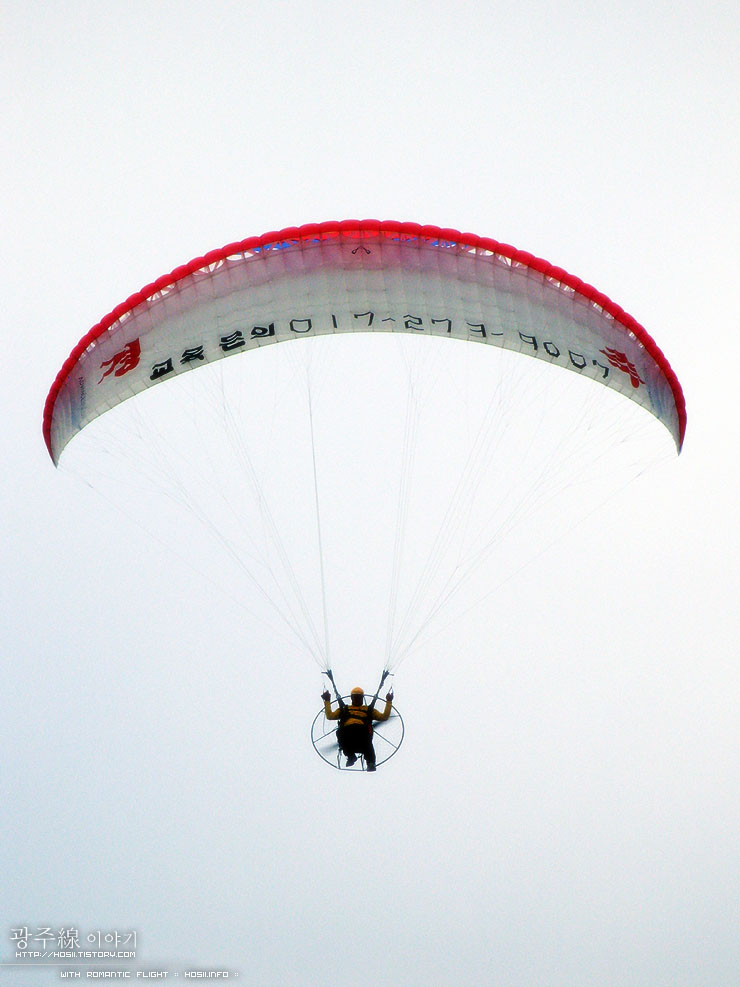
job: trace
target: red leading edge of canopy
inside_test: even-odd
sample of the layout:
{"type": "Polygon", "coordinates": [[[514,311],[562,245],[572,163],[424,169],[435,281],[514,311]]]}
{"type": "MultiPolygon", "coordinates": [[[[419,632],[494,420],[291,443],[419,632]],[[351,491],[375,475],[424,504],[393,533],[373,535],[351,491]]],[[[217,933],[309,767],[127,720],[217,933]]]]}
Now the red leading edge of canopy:
{"type": "Polygon", "coordinates": [[[298,241],[318,238],[327,239],[337,235],[363,237],[383,235],[441,240],[490,251],[556,280],[600,307],[635,336],[656,362],[670,385],[675,401],[679,424],[679,451],[683,443],[686,426],[686,408],[682,388],[666,357],[648,332],[631,316],[595,288],[543,259],[509,245],[470,233],[407,222],[364,220],[345,220],[291,227],[232,243],[199,257],[163,276],[131,296],[90,329],[74,348],[60,370],[46,398],[43,422],[44,439],[51,456],[51,426],[55,401],[66,380],[85,349],[119,319],[152,296],[205,267],[235,255],[285,241],[298,241]]]}

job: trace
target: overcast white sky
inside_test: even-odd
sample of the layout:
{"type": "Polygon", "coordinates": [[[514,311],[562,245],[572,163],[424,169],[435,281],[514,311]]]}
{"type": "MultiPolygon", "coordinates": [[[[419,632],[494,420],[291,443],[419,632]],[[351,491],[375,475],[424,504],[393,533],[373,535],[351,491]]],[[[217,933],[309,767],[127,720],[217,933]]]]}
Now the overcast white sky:
{"type": "MultiPolygon", "coordinates": [[[[3,364],[2,602],[3,696],[0,820],[0,960],[12,962],[11,928],[138,931],[138,966],[181,972],[189,966],[229,968],[246,984],[310,985],[336,980],[336,968],[362,961],[362,976],[377,984],[731,985],[740,980],[740,723],[737,410],[740,109],[740,10],[735,3],[264,3],[63,3],[11,2],[2,12],[3,364]],[[403,750],[373,777],[336,772],[318,760],[307,739],[322,683],[314,663],[283,654],[270,633],[69,473],[54,470],[41,439],[42,404],[59,367],[83,332],[140,286],[210,248],[283,226],[350,217],[407,219],[481,233],[545,257],[595,285],[637,318],[659,342],[684,386],[689,414],[685,451],[637,479],[579,528],[399,670],[395,692],[408,729],[403,750]]],[[[59,981],[58,968],[2,966],[2,983],[45,986],[59,981]]],[[[367,655],[346,657],[345,685],[372,687],[379,668],[369,646],[367,655]]]]}

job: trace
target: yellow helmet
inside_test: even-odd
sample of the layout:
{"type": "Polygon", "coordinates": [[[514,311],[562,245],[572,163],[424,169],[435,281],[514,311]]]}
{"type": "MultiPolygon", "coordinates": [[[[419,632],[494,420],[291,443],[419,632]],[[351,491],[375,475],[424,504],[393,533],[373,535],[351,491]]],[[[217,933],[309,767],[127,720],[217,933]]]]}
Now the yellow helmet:
{"type": "Polygon", "coordinates": [[[356,687],[351,690],[351,696],[360,695],[364,696],[364,690],[360,687],[356,687]]]}

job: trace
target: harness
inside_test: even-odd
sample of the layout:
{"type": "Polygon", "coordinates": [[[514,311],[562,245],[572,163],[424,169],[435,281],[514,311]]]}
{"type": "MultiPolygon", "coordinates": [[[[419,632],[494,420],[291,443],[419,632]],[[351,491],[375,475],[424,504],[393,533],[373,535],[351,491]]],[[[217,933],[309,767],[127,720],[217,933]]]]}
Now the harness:
{"type": "Polygon", "coordinates": [[[348,725],[352,727],[361,726],[371,735],[373,733],[372,720],[370,708],[361,706],[343,705],[340,710],[340,715],[339,719],[340,727],[344,727],[348,725]],[[350,719],[355,720],[359,720],[360,724],[347,724],[350,719]]]}

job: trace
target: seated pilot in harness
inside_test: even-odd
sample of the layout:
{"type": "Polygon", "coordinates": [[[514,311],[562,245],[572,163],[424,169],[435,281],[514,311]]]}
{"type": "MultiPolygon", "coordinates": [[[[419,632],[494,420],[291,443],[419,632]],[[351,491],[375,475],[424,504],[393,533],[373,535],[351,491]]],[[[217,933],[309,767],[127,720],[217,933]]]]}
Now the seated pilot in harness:
{"type": "Polygon", "coordinates": [[[372,721],[386,721],[391,713],[393,695],[392,691],[387,694],[385,708],[382,713],[364,704],[364,692],[362,688],[356,687],[351,690],[351,701],[349,706],[340,701],[339,708],[333,711],[331,707],[330,694],[327,690],[322,694],[326,719],[340,721],[337,731],[337,740],[340,748],[347,758],[347,767],[354,765],[359,754],[364,757],[368,771],[376,771],[376,757],[372,741],[373,733],[372,721]]]}

